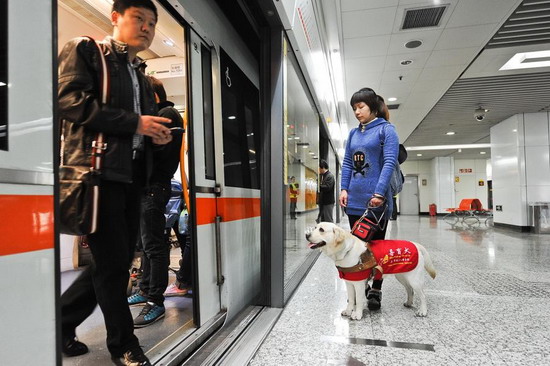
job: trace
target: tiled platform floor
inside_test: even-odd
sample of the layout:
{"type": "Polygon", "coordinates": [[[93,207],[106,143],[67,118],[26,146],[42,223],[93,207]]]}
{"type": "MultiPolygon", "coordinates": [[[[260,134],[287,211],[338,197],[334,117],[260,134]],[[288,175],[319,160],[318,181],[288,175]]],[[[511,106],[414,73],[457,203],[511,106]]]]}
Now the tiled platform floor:
{"type": "Polygon", "coordinates": [[[322,255],[291,299],[279,320],[251,362],[253,366],[329,365],[550,365],[550,236],[514,232],[484,227],[475,230],[453,229],[441,219],[426,217],[401,216],[389,229],[388,239],[396,238],[417,241],[429,249],[438,275],[434,281],[426,274],[425,281],[429,315],[425,318],[414,317],[414,309],[407,309],[402,305],[406,297],[404,289],[395,278],[386,278],[383,288],[383,306],[381,311],[371,312],[366,309],[362,321],[352,321],[339,314],[346,305],[345,285],[339,280],[332,261],[322,255]],[[386,346],[372,345],[374,339],[390,342],[386,346]],[[392,342],[404,342],[403,348],[397,348],[392,342]],[[432,346],[434,351],[415,349],[432,346]]]}

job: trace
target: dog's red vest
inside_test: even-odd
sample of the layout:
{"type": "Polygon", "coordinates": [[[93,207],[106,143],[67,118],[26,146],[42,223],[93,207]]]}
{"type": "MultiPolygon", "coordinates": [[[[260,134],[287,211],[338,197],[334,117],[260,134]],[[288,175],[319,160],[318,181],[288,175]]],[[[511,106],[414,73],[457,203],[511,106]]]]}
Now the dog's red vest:
{"type": "MultiPolygon", "coordinates": [[[[370,247],[372,252],[383,272],[376,271],[374,279],[381,279],[383,274],[391,274],[408,272],[414,269],[418,263],[418,251],[416,246],[409,241],[397,240],[373,240],[370,247]]],[[[369,278],[373,269],[362,270],[364,271],[343,273],[339,270],[339,277],[346,280],[353,281],[358,281],[365,280],[369,278]]]]}

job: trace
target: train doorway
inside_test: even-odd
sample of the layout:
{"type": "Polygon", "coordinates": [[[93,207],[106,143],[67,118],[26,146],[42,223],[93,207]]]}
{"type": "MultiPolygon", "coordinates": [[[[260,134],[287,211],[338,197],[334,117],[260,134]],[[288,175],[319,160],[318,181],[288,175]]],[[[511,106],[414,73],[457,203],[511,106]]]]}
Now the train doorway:
{"type": "MultiPolygon", "coordinates": [[[[205,241],[204,234],[196,228],[194,184],[193,136],[190,115],[191,105],[189,88],[191,84],[189,76],[192,69],[188,55],[190,31],[181,20],[176,20],[161,3],[154,1],[159,13],[155,39],[149,49],[138,55],[147,62],[145,73],[161,80],[168,98],[183,118],[186,131],[183,135],[180,159],[180,167],[172,179],[172,196],[180,201],[177,211],[184,209],[189,213],[187,231],[179,226],[179,216],[174,226],[168,230],[169,236],[166,244],[170,246],[169,282],[164,304],[166,310],[164,318],[148,326],[134,330],[152,362],[160,360],[170,348],[179,343],[199,327],[200,311],[199,293],[206,297],[205,303],[215,309],[211,312],[220,313],[219,288],[204,289],[197,275],[201,270],[197,265],[197,242],[205,241]],[[181,191],[179,198],[176,192],[179,183],[181,191]],[[176,292],[173,286],[179,284],[176,292]],[[217,300],[212,306],[212,298],[217,300]]],[[[60,51],[65,43],[75,37],[87,35],[97,40],[102,40],[113,32],[110,21],[111,1],[58,0],[58,42],[60,51]]],[[[63,357],[63,365],[108,364],[110,356],[105,347],[105,328],[101,310],[97,307],[93,314],[77,328],[77,335],[90,349],[90,353],[74,358],[63,357]]],[[[61,235],[60,246],[61,292],[67,288],[90,262],[89,250],[82,238],[61,235]]],[[[132,269],[132,280],[129,285],[129,294],[139,290],[139,283],[142,270],[142,252],[138,250],[132,269]]],[[[135,319],[143,306],[131,306],[132,315],[135,319]]],[[[213,253],[210,261],[217,261],[213,253]]]]}

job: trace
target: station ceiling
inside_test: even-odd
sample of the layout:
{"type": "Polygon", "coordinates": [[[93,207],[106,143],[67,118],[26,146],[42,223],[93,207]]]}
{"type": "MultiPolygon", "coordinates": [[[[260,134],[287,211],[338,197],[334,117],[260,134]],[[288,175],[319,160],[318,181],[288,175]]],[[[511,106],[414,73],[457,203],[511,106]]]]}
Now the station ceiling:
{"type": "MultiPolygon", "coordinates": [[[[390,121],[396,125],[401,140],[408,147],[489,143],[490,127],[517,113],[545,111],[550,107],[550,67],[498,71],[510,58],[520,52],[550,50],[550,0],[345,0],[339,0],[341,39],[345,69],[345,89],[348,96],[362,87],[368,86],[384,97],[389,104],[396,104],[399,108],[390,110],[390,121]],[[475,109],[488,109],[482,122],[474,118],[475,109]],[[412,41],[421,46],[410,48],[405,45],[412,41]],[[398,99],[388,102],[388,97],[398,99]]],[[[415,151],[409,155],[409,159],[430,159],[437,156],[453,156],[457,158],[486,158],[490,156],[490,148],[454,149],[415,151]]],[[[357,123],[349,107],[347,111],[348,127],[354,127],[357,123]]]]}

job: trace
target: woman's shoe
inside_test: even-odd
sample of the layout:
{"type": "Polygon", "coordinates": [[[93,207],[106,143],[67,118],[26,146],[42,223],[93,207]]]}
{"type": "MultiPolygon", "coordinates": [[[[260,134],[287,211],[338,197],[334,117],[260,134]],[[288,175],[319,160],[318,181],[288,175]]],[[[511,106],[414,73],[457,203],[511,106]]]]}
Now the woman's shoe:
{"type": "Polygon", "coordinates": [[[372,289],[370,289],[370,290],[367,295],[367,301],[368,309],[372,311],[373,310],[379,310],[381,307],[382,290],[372,289]]]}
{"type": "Polygon", "coordinates": [[[164,294],[165,297],[184,296],[188,293],[188,289],[184,288],[185,289],[180,289],[175,283],[171,283],[167,288],[164,294]]]}

